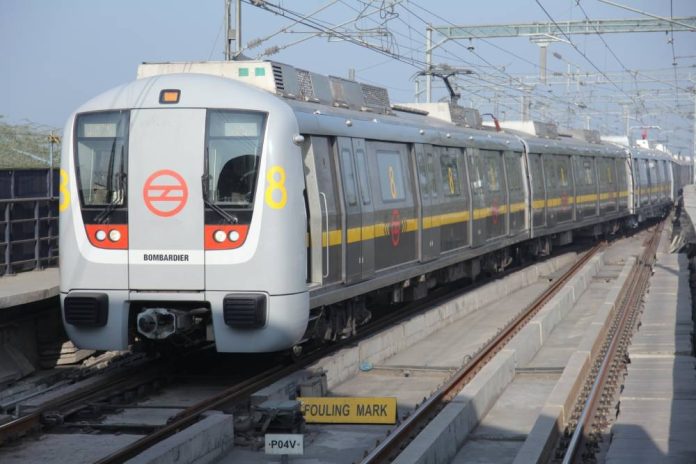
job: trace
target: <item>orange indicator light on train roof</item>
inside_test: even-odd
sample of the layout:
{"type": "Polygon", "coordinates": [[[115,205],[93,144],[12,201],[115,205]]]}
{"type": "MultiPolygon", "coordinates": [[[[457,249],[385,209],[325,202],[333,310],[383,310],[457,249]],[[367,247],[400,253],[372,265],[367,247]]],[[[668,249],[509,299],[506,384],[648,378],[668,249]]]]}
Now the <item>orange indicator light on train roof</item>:
{"type": "Polygon", "coordinates": [[[180,96],[180,89],[165,89],[160,92],[159,102],[163,104],[175,104],[179,102],[180,96]]]}

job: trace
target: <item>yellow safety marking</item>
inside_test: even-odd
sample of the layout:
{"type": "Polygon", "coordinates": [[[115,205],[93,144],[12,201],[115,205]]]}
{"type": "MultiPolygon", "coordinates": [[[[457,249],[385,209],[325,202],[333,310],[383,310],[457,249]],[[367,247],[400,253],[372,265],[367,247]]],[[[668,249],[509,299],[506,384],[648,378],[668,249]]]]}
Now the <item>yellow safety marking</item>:
{"type": "Polygon", "coordinates": [[[395,397],[297,397],[301,405],[301,411],[307,423],[339,423],[362,424],[396,424],[397,401],[395,397]]]}
{"type": "Polygon", "coordinates": [[[325,232],[322,233],[322,247],[339,245],[342,243],[341,230],[333,230],[329,232],[328,237],[329,241],[327,245],[327,233],[325,232]]]}
{"type": "MultiPolygon", "coordinates": [[[[574,203],[578,204],[596,202],[598,198],[602,200],[619,197],[624,198],[628,197],[629,192],[625,190],[618,192],[608,192],[600,194],[587,194],[574,197],[569,195],[566,206],[563,203],[563,199],[559,197],[546,200],[534,200],[531,207],[536,210],[546,207],[553,207],[570,206],[574,203]]],[[[366,240],[390,236],[392,223],[388,221],[368,226],[350,228],[347,232],[347,243],[354,243],[366,240]]],[[[469,211],[458,211],[444,214],[422,217],[422,229],[428,229],[470,221],[472,215],[469,211]]],[[[519,202],[508,205],[499,205],[496,214],[515,213],[526,210],[526,203],[519,202]]],[[[418,230],[418,218],[400,220],[401,232],[414,232],[418,230]]],[[[473,220],[484,219],[493,216],[493,207],[473,209],[473,220]]],[[[332,230],[329,234],[329,246],[342,245],[342,230],[332,230]]],[[[323,231],[322,238],[322,246],[327,247],[327,234],[323,231]]]]}
{"type": "Polygon", "coordinates": [[[588,194],[584,195],[576,196],[575,199],[576,203],[581,203],[596,202],[598,198],[598,194],[588,194]]]}

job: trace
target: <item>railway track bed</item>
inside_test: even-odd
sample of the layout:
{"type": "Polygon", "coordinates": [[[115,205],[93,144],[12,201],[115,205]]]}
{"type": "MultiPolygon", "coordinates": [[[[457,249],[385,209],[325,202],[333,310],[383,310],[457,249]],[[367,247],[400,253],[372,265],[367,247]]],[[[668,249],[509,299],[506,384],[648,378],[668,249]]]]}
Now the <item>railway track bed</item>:
{"type": "MultiPolygon", "coordinates": [[[[304,430],[304,458],[330,463],[382,462],[376,451],[433,400],[424,400],[441,390],[454,374],[473,363],[482,351],[521,310],[532,303],[574,263],[575,254],[567,254],[539,263],[448,300],[439,301],[435,308],[354,343],[285,376],[266,379],[265,387],[248,394],[243,408],[221,400],[204,414],[205,409],[196,412],[193,428],[169,438],[138,457],[138,462],[148,462],[172,452],[180,455],[195,447],[200,455],[223,456],[221,462],[277,462],[279,458],[263,454],[263,435],[248,433],[250,411],[281,405],[300,390],[317,394],[323,372],[329,396],[397,397],[399,425],[307,424],[304,430]]],[[[619,240],[601,254],[589,259],[538,314],[503,348],[486,355],[489,363],[469,374],[465,386],[432,411],[430,419],[411,431],[407,440],[395,445],[401,453],[396,462],[417,462],[431,459],[434,452],[439,463],[488,456],[492,462],[512,462],[558,386],[565,366],[572,362],[574,353],[590,342],[588,333],[601,334],[599,322],[619,290],[647,231],[630,238],[619,240]]],[[[117,455],[112,453],[141,441],[148,433],[160,430],[197,401],[223,390],[219,382],[204,388],[194,382],[166,389],[159,395],[145,395],[141,400],[106,403],[95,417],[86,416],[35,438],[0,448],[0,460],[9,463],[52,457],[66,449],[73,462],[96,462],[110,455],[104,462],[121,462],[130,454],[117,455]]]]}

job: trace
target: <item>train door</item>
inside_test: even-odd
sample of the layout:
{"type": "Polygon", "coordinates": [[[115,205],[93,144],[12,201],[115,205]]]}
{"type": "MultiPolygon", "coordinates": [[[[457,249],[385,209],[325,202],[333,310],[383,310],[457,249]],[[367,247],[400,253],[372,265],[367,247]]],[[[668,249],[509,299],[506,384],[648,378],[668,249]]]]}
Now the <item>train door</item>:
{"type": "Polygon", "coordinates": [[[503,165],[502,152],[489,150],[480,150],[485,160],[484,190],[486,198],[486,210],[484,213],[488,235],[488,239],[502,236],[507,234],[508,210],[508,203],[506,182],[503,165]]]}
{"type": "Polygon", "coordinates": [[[364,139],[353,139],[352,144],[358,183],[358,187],[361,206],[361,216],[362,220],[361,229],[361,273],[362,279],[367,279],[373,275],[375,270],[374,229],[375,218],[374,217],[374,207],[368,174],[365,143],[364,139]]]}
{"type": "Polygon", "coordinates": [[[341,236],[342,226],[341,201],[338,191],[338,183],[335,158],[331,155],[332,151],[329,139],[325,137],[311,136],[306,143],[305,158],[305,164],[307,195],[310,206],[310,237],[311,281],[325,285],[341,281],[342,274],[342,257],[341,236]]]}
{"type": "Polygon", "coordinates": [[[560,202],[556,216],[557,223],[573,221],[573,203],[571,199],[576,196],[571,169],[571,156],[560,155],[555,157],[555,161],[557,169],[557,183],[559,191],[560,202]]]}
{"type": "Polygon", "coordinates": [[[526,226],[525,221],[525,193],[523,181],[523,177],[521,153],[515,152],[504,152],[505,168],[508,188],[509,208],[508,206],[509,222],[509,234],[514,235],[524,230],[526,226]]]}
{"type": "Polygon", "coordinates": [[[375,269],[380,270],[415,261],[418,257],[418,212],[414,193],[417,180],[413,172],[414,165],[411,158],[409,145],[403,143],[371,142],[366,143],[368,158],[368,165],[372,174],[370,178],[375,206],[374,210],[376,219],[375,232],[375,269]]]}
{"type": "Polygon", "coordinates": [[[472,246],[479,246],[485,243],[487,237],[485,219],[481,217],[486,205],[485,186],[484,188],[485,165],[484,161],[478,148],[467,148],[467,159],[469,163],[468,170],[471,189],[471,205],[470,209],[471,229],[471,242],[472,246]]]}
{"type": "Polygon", "coordinates": [[[616,201],[613,195],[615,183],[612,165],[612,159],[602,157],[600,158],[596,158],[599,182],[598,185],[600,212],[601,215],[610,213],[616,211],[616,201]]]}
{"type": "Polygon", "coordinates": [[[547,197],[544,179],[544,174],[542,162],[540,154],[529,154],[530,168],[532,191],[532,224],[534,229],[546,227],[546,201],[547,197]]]}
{"type": "Polygon", "coordinates": [[[638,170],[638,177],[640,185],[640,189],[639,193],[640,199],[640,207],[647,207],[650,203],[650,192],[649,190],[650,184],[647,163],[649,163],[647,159],[642,158],[637,160],[638,170]]]}
{"type": "Polygon", "coordinates": [[[446,252],[469,245],[469,216],[468,191],[465,187],[466,167],[462,150],[458,148],[448,147],[440,147],[441,196],[440,203],[440,225],[441,251],[446,252]]]}
{"type": "Polygon", "coordinates": [[[544,155],[542,158],[545,183],[545,188],[547,196],[547,210],[546,223],[549,228],[554,227],[557,222],[557,207],[560,202],[560,193],[558,187],[558,174],[555,160],[553,155],[544,155]]]}
{"type": "Polygon", "coordinates": [[[351,139],[346,137],[337,137],[336,142],[337,153],[340,169],[343,194],[345,217],[342,234],[345,284],[349,284],[362,280],[362,217],[361,202],[359,196],[352,144],[351,139]]]}
{"type": "Polygon", "coordinates": [[[615,158],[615,165],[617,176],[616,192],[618,199],[618,205],[619,211],[625,211],[628,205],[628,191],[632,190],[628,187],[627,170],[627,166],[626,164],[628,160],[625,158],[615,158]]]}
{"type": "Polygon", "coordinates": [[[420,246],[421,250],[420,257],[422,262],[429,261],[438,257],[440,253],[440,229],[437,210],[439,197],[437,188],[438,184],[436,176],[435,163],[437,162],[436,157],[436,151],[433,146],[429,145],[415,144],[414,146],[421,199],[421,235],[420,246]]]}
{"type": "Polygon", "coordinates": [[[129,287],[135,290],[204,290],[204,212],[201,181],[204,166],[203,157],[205,143],[206,111],[201,109],[146,109],[132,111],[130,132],[128,196],[129,200],[129,287]]]}

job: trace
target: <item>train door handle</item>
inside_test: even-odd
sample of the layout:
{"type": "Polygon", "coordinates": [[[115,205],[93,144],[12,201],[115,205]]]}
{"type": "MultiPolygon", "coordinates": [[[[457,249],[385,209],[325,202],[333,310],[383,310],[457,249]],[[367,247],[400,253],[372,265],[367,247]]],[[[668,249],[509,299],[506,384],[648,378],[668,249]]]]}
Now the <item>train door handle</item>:
{"type": "Polygon", "coordinates": [[[324,219],[325,217],[324,223],[322,223],[322,226],[325,224],[325,229],[322,227],[322,231],[321,235],[323,241],[323,237],[324,229],[326,232],[326,263],[325,270],[322,274],[323,278],[328,278],[330,273],[330,239],[329,226],[328,209],[326,195],[322,192],[318,192],[322,200],[323,208],[325,214],[324,219]]]}

